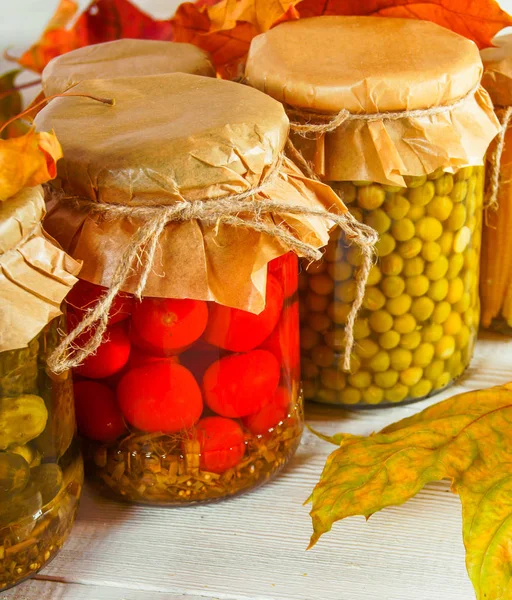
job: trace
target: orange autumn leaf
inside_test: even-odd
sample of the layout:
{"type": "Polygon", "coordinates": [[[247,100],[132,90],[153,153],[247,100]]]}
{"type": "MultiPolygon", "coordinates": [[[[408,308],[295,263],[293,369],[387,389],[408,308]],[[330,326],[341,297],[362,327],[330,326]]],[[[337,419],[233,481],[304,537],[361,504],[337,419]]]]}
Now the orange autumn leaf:
{"type": "Polygon", "coordinates": [[[466,566],[478,600],[504,600],[512,597],[512,573],[510,569],[510,549],[512,545],[512,479],[510,475],[512,460],[512,384],[460,394],[387,427],[379,433],[368,436],[338,435],[331,438],[321,437],[340,446],[328,458],[320,479],[311,496],[313,529],[311,546],[338,521],[350,516],[361,515],[367,518],[383,508],[404,503],[415,495],[428,483],[445,479],[450,479],[453,492],[459,495],[462,505],[463,539],[466,550],[466,566]]]}
{"type": "Polygon", "coordinates": [[[94,0],[69,29],[68,27],[77,10],[77,6],[73,0],[61,0],[57,10],[38,42],[35,44],[18,59],[19,64],[34,71],[41,72],[48,62],[56,56],[77,48],[102,42],[125,38],[172,40],[172,24],[168,21],[161,21],[155,20],[127,0],[94,0]]]}
{"type": "MultiPolygon", "coordinates": [[[[289,10],[297,4],[297,0],[252,0],[248,1],[232,0],[223,0],[207,8],[207,13],[211,23],[210,32],[221,31],[233,29],[237,26],[237,22],[241,22],[248,23],[254,26],[257,34],[268,30],[287,14],[289,10]]],[[[297,13],[290,13],[288,18],[297,18],[297,13]]]]}
{"type": "Polygon", "coordinates": [[[174,41],[192,43],[210,53],[212,60],[221,75],[227,78],[234,78],[242,74],[238,72],[238,67],[246,55],[252,38],[258,33],[255,27],[248,23],[241,23],[231,30],[210,32],[211,22],[204,8],[198,8],[194,3],[183,3],[178,8],[173,21],[174,41]]]}
{"type": "Polygon", "coordinates": [[[4,201],[19,192],[22,188],[35,186],[55,178],[56,174],[56,163],[62,156],[62,149],[56,137],[53,133],[44,132],[36,133],[33,129],[24,135],[0,141],[0,201],[4,201]]]}
{"type": "Polygon", "coordinates": [[[317,0],[304,0],[296,6],[301,18],[322,15],[355,15],[378,16],[400,18],[409,18],[432,21],[472,40],[481,48],[492,46],[492,39],[501,29],[512,25],[512,17],[502,10],[496,0],[367,0],[363,3],[359,0],[329,0],[321,2],[317,0]]]}
{"type": "Polygon", "coordinates": [[[500,8],[496,0],[301,0],[223,0],[213,3],[203,1],[180,6],[173,21],[176,40],[194,43],[204,49],[214,53],[214,62],[222,75],[234,74],[246,57],[252,38],[283,21],[322,15],[354,15],[413,18],[433,21],[473,40],[480,47],[491,46],[491,40],[498,31],[512,24],[512,18],[500,8]]]}

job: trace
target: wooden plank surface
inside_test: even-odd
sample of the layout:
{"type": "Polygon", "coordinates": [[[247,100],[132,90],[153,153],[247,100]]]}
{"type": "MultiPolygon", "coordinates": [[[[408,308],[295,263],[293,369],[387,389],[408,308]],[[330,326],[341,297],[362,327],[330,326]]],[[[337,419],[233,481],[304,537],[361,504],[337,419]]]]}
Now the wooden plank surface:
{"type": "MultiPolygon", "coordinates": [[[[433,600],[472,600],[474,595],[465,571],[459,499],[450,493],[447,482],[434,483],[404,506],[387,509],[373,516],[368,523],[356,516],[336,525],[313,550],[306,552],[311,526],[307,507],[302,506],[318,478],[326,457],[333,447],[307,432],[296,456],[283,474],[273,482],[245,496],[206,506],[164,509],[117,504],[97,496],[92,488],[87,488],[72,536],[60,554],[38,578],[4,595],[10,600],[169,600],[206,598],[224,600],[433,600]]],[[[433,399],[412,405],[381,410],[345,411],[319,406],[310,406],[307,412],[309,424],[326,433],[340,431],[367,434],[457,392],[504,383],[512,379],[512,340],[485,334],[479,343],[473,364],[459,385],[433,399]]]]}

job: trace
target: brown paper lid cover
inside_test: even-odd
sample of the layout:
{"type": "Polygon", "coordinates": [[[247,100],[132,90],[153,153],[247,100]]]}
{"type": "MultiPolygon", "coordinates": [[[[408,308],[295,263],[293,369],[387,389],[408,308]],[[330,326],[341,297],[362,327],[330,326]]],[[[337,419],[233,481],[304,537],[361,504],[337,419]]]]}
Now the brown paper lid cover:
{"type": "Polygon", "coordinates": [[[0,352],[25,347],[53,318],[61,314],[60,305],[71,288],[77,280],[75,276],[80,270],[80,263],[68,256],[42,228],[41,221],[45,213],[44,195],[41,186],[26,188],[5,202],[0,203],[0,352]]]}
{"type": "MultiPolygon", "coordinates": [[[[59,181],[66,195],[84,197],[99,203],[145,206],[171,205],[179,201],[208,200],[250,190],[261,184],[280,157],[288,135],[288,120],[281,104],[258,90],[228,81],[185,74],[82,81],[73,91],[116,99],[113,107],[83,98],[57,98],[38,114],[35,121],[38,129],[53,129],[62,145],[64,157],[58,164],[59,181]]],[[[243,227],[213,226],[193,220],[167,224],[160,237],[157,255],[144,292],[148,296],[202,299],[257,312],[263,308],[267,262],[287,252],[282,244],[266,235],[243,227]]],[[[99,215],[87,214],[61,202],[55,202],[44,225],[72,256],[85,262],[80,277],[108,287],[122,253],[141,223],[128,215],[118,219],[106,219],[99,215]]],[[[256,197],[319,208],[337,206],[343,212],[343,205],[329,187],[307,180],[286,161],[283,171],[272,187],[256,197]]],[[[318,217],[280,214],[264,218],[281,221],[306,242],[319,248],[327,243],[330,223],[318,217]]],[[[137,271],[122,289],[133,292],[139,279],[137,271]]]]}
{"type": "Polygon", "coordinates": [[[494,104],[500,107],[512,105],[512,34],[496,37],[494,41],[495,47],[482,50],[481,55],[484,66],[484,74],[482,80],[482,84],[490,95],[494,104]]]}
{"type": "Polygon", "coordinates": [[[404,175],[421,176],[442,168],[454,170],[464,166],[482,164],[484,155],[499,126],[489,96],[479,85],[483,68],[477,47],[473,42],[431,22],[409,19],[323,16],[283,23],[252,40],[246,68],[247,82],[289,106],[312,112],[334,114],[346,109],[352,115],[367,114],[376,115],[370,121],[356,120],[345,121],[334,131],[318,137],[317,141],[306,143],[304,151],[315,167],[316,172],[326,180],[363,180],[395,185],[405,185],[404,175]],[[406,115],[405,111],[418,110],[422,111],[446,105],[447,111],[433,115],[406,115]],[[404,112],[404,118],[387,119],[381,114],[389,111],[404,112]]]}
{"type": "Polygon", "coordinates": [[[473,42],[431,22],[416,20],[373,17],[355,17],[323,16],[284,23],[253,39],[248,59],[246,73],[249,84],[292,106],[330,112],[346,109],[357,114],[431,107],[449,103],[467,94],[480,80],[482,67],[477,47],[473,42]]]}
{"type": "Polygon", "coordinates": [[[129,77],[180,72],[215,77],[215,70],[208,54],[193,44],[151,40],[123,39],[83,47],[58,56],[51,60],[42,73],[42,85],[46,96],[60,93],[83,80],[92,79],[104,79],[118,77],[129,77]]]}

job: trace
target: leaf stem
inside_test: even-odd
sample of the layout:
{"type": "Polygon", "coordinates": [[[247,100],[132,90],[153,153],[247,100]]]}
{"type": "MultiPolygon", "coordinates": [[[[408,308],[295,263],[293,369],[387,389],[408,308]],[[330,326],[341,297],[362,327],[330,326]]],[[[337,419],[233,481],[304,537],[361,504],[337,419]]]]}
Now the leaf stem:
{"type": "Polygon", "coordinates": [[[111,98],[105,98],[93,96],[93,95],[77,93],[62,93],[49,96],[43,99],[35,104],[30,106],[22,112],[6,121],[0,128],[0,134],[9,125],[16,120],[22,118],[36,109],[50,101],[56,98],[63,97],[79,97],[88,98],[92,100],[100,102],[107,105],[114,106],[115,104],[115,99],[111,98]]]}
{"type": "Polygon", "coordinates": [[[38,80],[31,81],[9,89],[5,91],[0,93],[0,100],[23,89],[24,89],[37,85],[41,83],[41,79],[36,79],[38,80]]]}

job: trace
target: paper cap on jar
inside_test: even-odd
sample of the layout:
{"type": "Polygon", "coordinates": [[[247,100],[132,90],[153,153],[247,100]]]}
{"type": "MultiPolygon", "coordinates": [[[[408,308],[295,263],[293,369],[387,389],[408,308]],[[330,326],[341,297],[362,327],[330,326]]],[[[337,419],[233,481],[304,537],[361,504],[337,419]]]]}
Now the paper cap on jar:
{"type": "MultiPolygon", "coordinates": [[[[82,81],[72,92],[116,100],[112,107],[88,98],[62,97],[54,99],[35,118],[37,129],[54,129],[65,155],[58,163],[58,176],[65,196],[89,199],[96,204],[130,207],[171,207],[179,203],[187,210],[192,200],[203,203],[245,192],[255,201],[267,199],[313,208],[338,206],[342,213],[345,209],[338,197],[326,186],[306,179],[282,154],[288,133],[288,120],[281,104],[270,97],[250,87],[218,79],[177,73],[167,75],[82,81]],[[264,192],[251,192],[264,183],[268,185],[264,192]]],[[[148,296],[213,300],[225,305],[258,312],[263,308],[267,262],[288,251],[279,240],[249,227],[231,227],[221,215],[208,224],[190,216],[167,224],[161,233],[153,267],[143,293],[148,296]]],[[[91,211],[76,210],[72,204],[56,200],[45,223],[48,230],[75,258],[85,260],[81,277],[93,283],[109,286],[122,253],[141,224],[135,215],[107,219],[91,211]]],[[[332,223],[319,216],[280,213],[276,216],[265,214],[260,218],[266,223],[281,222],[301,240],[316,247],[325,246],[332,223]]],[[[122,289],[133,293],[139,281],[135,274],[122,289]]]]}
{"type": "Polygon", "coordinates": [[[497,124],[488,95],[479,86],[482,73],[482,64],[477,47],[473,42],[431,22],[417,20],[374,17],[323,16],[283,23],[252,40],[246,68],[247,83],[284,103],[286,107],[323,115],[348,111],[348,118],[336,130],[326,134],[325,146],[316,149],[317,157],[324,152],[321,166],[315,161],[318,173],[329,180],[368,180],[404,186],[404,175],[425,175],[440,167],[453,168],[482,163],[485,150],[497,131],[497,124]],[[410,111],[452,106],[439,114],[409,115],[410,111]],[[403,118],[386,118],[386,112],[404,112],[403,118]],[[359,115],[372,115],[370,120],[353,120],[359,115]]]}
{"type": "Polygon", "coordinates": [[[484,74],[482,80],[482,84],[489,93],[494,104],[499,107],[503,107],[512,105],[512,34],[496,37],[493,41],[496,47],[492,48],[487,48],[481,51],[481,56],[484,66],[484,74]]]}
{"type": "Polygon", "coordinates": [[[49,62],[42,74],[42,85],[46,96],[60,93],[83,80],[133,76],[140,76],[178,72],[215,77],[215,70],[208,54],[193,44],[152,40],[122,39],[83,47],[56,57],[49,62]]]}
{"type": "Polygon", "coordinates": [[[80,263],[68,256],[43,230],[41,222],[45,214],[45,207],[43,191],[41,185],[30,188],[25,188],[5,202],[0,203],[0,352],[26,347],[31,340],[54,318],[60,314],[60,305],[71,288],[77,281],[75,275],[80,271],[80,263]]]}

